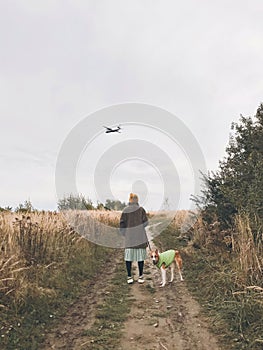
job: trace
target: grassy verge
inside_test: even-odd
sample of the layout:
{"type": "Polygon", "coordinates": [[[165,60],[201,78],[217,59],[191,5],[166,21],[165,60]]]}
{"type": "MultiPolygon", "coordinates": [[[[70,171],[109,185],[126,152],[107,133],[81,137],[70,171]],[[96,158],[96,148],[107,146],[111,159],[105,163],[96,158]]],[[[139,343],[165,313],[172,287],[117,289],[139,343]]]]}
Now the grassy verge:
{"type": "Polygon", "coordinates": [[[231,262],[225,261],[224,265],[219,264],[218,259],[214,256],[210,256],[207,251],[205,256],[196,253],[187,257],[187,282],[190,290],[202,306],[205,313],[209,316],[212,323],[212,329],[221,339],[222,348],[239,350],[243,349],[258,350],[263,349],[263,341],[262,337],[263,327],[263,311],[262,298],[256,290],[244,288],[240,290],[240,286],[236,280],[235,271],[231,262]]]}
{"type": "MultiPolygon", "coordinates": [[[[65,313],[70,304],[74,302],[80,294],[86,290],[86,286],[97,271],[102,268],[105,261],[105,248],[89,245],[85,251],[85,243],[82,248],[78,250],[76,255],[72,255],[66,263],[60,264],[53,264],[49,267],[43,266],[34,266],[30,268],[30,273],[27,274],[27,291],[24,295],[22,300],[18,303],[8,299],[8,296],[2,296],[2,301],[6,306],[9,300],[9,305],[2,308],[0,318],[1,325],[0,336],[0,348],[4,350],[14,349],[21,350],[37,350],[43,339],[46,331],[53,326],[57,319],[65,313]],[[96,270],[90,267],[90,254],[96,252],[96,270]]],[[[111,253],[107,250],[107,254],[111,253]]]]}
{"type": "Polygon", "coordinates": [[[184,262],[184,274],[188,288],[202,307],[202,311],[211,326],[210,329],[219,337],[221,349],[232,350],[262,350],[263,346],[263,289],[255,286],[247,286],[241,282],[235,257],[232,257],[230,253],[219,249],[216,251],[198,247],[198,249],[186,247],[188,242],[179,239],[179,232],[174,228],[168,227],[156,240],[157,246],[162,245],[163,249],[174,247],[181,249],[184,262]]]}
{"type": "Polygon", "coordinates": [[[82,349],[92,349],[96,350],[109,349],[116,349],[120,341],[122,334],[122,328],[125,321],[130,310],[132,300],[130,296],[131,286],[127,285],[126,279],[123,277],[127,275],[122,261],[117,264],[115,273],[110,285],[107,289],[107,293],[102,304],[99,306],[95,321],[91,329],[83,330],[83,336],[86,340],[83,343],[82,349]]]}

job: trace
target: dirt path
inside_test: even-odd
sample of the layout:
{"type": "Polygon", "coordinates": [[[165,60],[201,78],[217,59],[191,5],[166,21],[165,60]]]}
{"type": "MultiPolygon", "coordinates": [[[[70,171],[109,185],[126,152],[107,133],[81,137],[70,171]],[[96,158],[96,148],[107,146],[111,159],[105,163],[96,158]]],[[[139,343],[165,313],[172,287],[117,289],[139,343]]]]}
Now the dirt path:
{"type": "MultiPolygon", "coordinates": [[[[124,335],[121,343],[120,350],[130,349],[131,350],[153,350],[157,349],[170,350],[219,350],[220,348],[215,338],[208,329],[209,325],[204,321],[200,314],[200,307],[190,294],[188,290],[185,282],[181,282],[177,273],[174,283],[168,283],[164,288],[160,288],[160,271],[157,267],[152,265],[151,261],[147,260],[145,264],[145,269],[150,276],[146,283],[146,287],[150,285],[150,289],[156,292],[151,295],[144,285],[136,283],[132,286],[132,293],[135,300],[124,329],[124,335]]],[[[151,244],[151,249],[156,249],[151,239],[154,232],[154,226],[158,226],[158,223],[147,230],[147,234],[151,244]]],[[[169,281],[169,269],[167,275],[167,281],[169,281]]]]}
{"type": "Polygon", "coordinates": [[[124,335],[121,341],[121,345],[119,349],[126,350],[152,350],[156,349],[181,350],[216,350],[220,349],[215,338],[208,330],[208,326],[200,315],[200,308],[198,304],[188,292],[185,282],[179,281],[179,278],[171,284],[166,285],[164,288],[159,288],[160,272],[147,261],[146,270],[150,271],[150,276],[152,276],[151,287],[157,291],[152,294],[142,285],[136,283],[132,286],[132,293],[135,300],[128,318],[125,324],[124,335]]]}
{"type": "MultiPolygon", "coordinates": [[[[186,350],[216,350],[220,349],[214,336],[209,332],[207,324],[200,314],[200,307],[187,290],[186,282],[180,282],[177,274],[174,283],[169,283],[163,288],[159,288],[160,272],[148,259],[145,263],[145,284],[140,284],[135,281],[134,285],[129,285],[132,304],[130,312],[124,325],[123,335],[117,350],[186,350]]],[[[98,275],[87,289],[87,293],[73,305],[57,327],[47,336],[45,344],[41,348],[42,350],[59,349],[77,350],[82,349],[89,349],[90,338],[83,336],[83,330],[87,331],[93,324],[98,307],[110,292],[111,281],[114,275],[114,270],[111,264],[107,264],[102,274],[98,275]]],[[[134,275],[137,275],[137,267],[134,263],[134,275]]],[[[115,258],[122,259],[122,255],[115,258]]],[[[96,349],[93,344],[91,348],[96,349]]]]}
{"type": "Polygon", "coordinates": [[[114,262],[110,263],[106,262],[103,274],[98,274],[94,277],[93,281],[88,283],[87,289],[87,293],[74,303],[67,313],[60,322],[46,337],[45,343],[41,346],[41,350],[61,349],[66,350],[74,350],[85,349],[85,338],[83,335],[83,330],[86,331],[92,327],[98,307],[110,292],[106,286],[110,286],[110,282],[114,274],[114,262]]]}

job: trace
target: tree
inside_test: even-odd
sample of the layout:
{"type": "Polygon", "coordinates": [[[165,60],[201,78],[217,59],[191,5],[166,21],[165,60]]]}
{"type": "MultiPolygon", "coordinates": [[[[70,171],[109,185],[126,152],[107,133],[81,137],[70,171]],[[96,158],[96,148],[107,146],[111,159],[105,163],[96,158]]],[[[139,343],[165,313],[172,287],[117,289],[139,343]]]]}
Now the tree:
{"type": "Polygon", "coordinates": [[[105,210],[106,208],[105,209],[104,204],[98,201],[97,204],[96,209],[99,210],[105,210]]]}
{"type": "Polygon", "coordinates": [[[72,194],[59,200],[58,203],[58,210],[90,210],[94,209],[92,202],[90,199],[87,199],[82,195],[81,194],[75,195],[72,194]]]}
{"type": "Polygon", "coordinates": [[[12,207],[8,206],[4,207],[0,207],[0,212],[7,212],[5,211],[11,212],[12,211],[12,207]]]}
{"type": "Polygon", "coordinates": [[[193,199],[208,212],[212,212],[216,213],[219,219],[227,225],[231,224],[234,215],[238,212],[246,212],[253,222],[263,221],[263,105],[261,103],[254,118],[241,116],[239,123],[233,123],[231,128],[232,132],[226,151],[227,154],[219,164],[219,170],[213,174],[213,172],[203,176],[204,188],[202,192],[202,196],[198,198],[193,199]]]}
{"type": "Polygon", "coordinates": [[[126,203],[124,202],[119,201],[121,200],[113,200],[107,199],[105,203],[105,208],[107,208],[113,210],[123,210],[126,205],[126,203]]]}
{"type": "Polygon", "coordinates": [[[30,200],[26,200],[22,205],[21,203],[15,208],[15,212],[31,212],[36,211],[33,206],[30,200]]]}

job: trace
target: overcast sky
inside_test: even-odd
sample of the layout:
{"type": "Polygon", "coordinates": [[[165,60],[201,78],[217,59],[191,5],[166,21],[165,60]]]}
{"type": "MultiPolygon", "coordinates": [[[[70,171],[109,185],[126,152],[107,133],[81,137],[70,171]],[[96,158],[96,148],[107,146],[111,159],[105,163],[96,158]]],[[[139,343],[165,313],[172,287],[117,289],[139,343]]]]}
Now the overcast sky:
{"type": "MultiPolygon", "coordinates": [[[[82,0],[0,0],[0,116],[1,120],[0,143],[0,206],[15,206],[29,198],[37,209],[56,209],[55,167],[60,148],[68,134],[80,121],[91,113],[111,105],[128,102],[136,102],[158,106],[177,116],[195,136],[201,148],[209,170],[216,170],[219,161],[223,156],[229,137],[231,122],[238,121],[240,113],[246,116],[253,115],[262,100],[263,86],[263,4],[262,0],[171,1],[143,0],[124,1],[82,0]]],[[[112,176],[114,197],[125,200],[130,190],[128,183],[144,180],[136,175],[140,165],[135,162],[117,168],[112,176]]],[[[80,189],[88,196],[94,196],[94,188],[83,184],[83,172],[79,175],[80,189]]],[[[83,157],[79,169],[85,169],[88,178],[91,171],[86,164],[96,162],[96,156],[88,158],[83,157]]],[[[121,135],[113,135],[112,142],[99,149],[102,153],[120,141],[116,137],[125,138],[125,127],[121,135]]],[[[188,180],[180,177],[183,196],[189,197],[188,180]]],[[[158,177],[152,170],[147,177],[153,179],[149,186],[150,191],[158,177]]],[[[149,210],[155,208],[154,202],[146,202],[149,210]]],[[[185,198],[180,206],[187,207],[188,203],[185,198]]],[[[159,147],[166,149],[165,143],[159,147]]]]}

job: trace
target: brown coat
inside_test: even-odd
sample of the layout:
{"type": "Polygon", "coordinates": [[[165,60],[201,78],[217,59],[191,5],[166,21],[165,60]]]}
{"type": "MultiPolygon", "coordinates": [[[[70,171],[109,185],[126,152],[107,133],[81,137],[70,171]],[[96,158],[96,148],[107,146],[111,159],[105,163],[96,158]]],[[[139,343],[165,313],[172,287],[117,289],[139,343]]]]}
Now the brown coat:
{"type": "Polygon", "coordinates": [[[125,248],[146,248],[148,244],[148,240],[146,234],[145,227],[147,226],[148,222],[147,216],[144,208],[139,206],[137,203],[129,203],[129,206],[125,207],[121,215],[120,224],[120,229],[121,233],[125,235],[125,248]]]}

